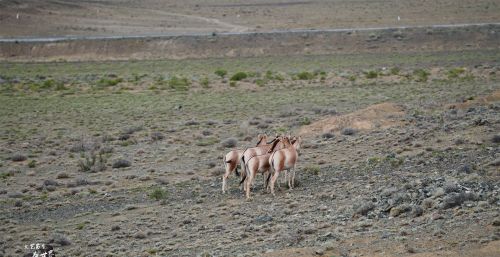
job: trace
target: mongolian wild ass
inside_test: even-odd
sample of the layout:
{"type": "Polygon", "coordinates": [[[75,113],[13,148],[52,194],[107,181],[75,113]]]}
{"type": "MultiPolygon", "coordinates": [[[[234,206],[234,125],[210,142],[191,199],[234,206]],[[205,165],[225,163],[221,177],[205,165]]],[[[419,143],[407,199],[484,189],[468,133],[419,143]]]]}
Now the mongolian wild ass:
{"type": "MultiPolygon", "coordinates": [[[[259,172],[264,174],[269,171],[270,166],[269,159],[271,155],[270,151],[265,153],[266,154],[256,155],[252,156],[246,163],[246,167],[245,167],[247,178],[248,176],[246,183],[244,184],[244,188],[246,192],[246,198],[249,199],[250,195],[251,186],[255,175],[259,172]]],[[[276,151],[285,147],[282,141],[278,139],[274,141],[273,145],[271,147],[272,151],[276,151]]],[[[264,188],[268,187],[267,186],[267,178],[264,184],[264,188]]],[[[240,183],[241,183],[245,180],[243,179],[240,183]]]]}
{"type": "MultiPolygon", "coordinates": [[[[223,176],[222,190],[224,194],[225,193],[227,189],[227,179],[232,172],[235,171],[236,175],[239,176],[238,170],[237,167],[241,158],[242,158],[244,150],[233,150],[231,151],[225,155],[223,160],[225,168],[225,173],[223,176]]],[[[267,135],[263,135],[259,134],[258,136],[258,140],[259,140],[255,146],[259,146],[267,144],[267,135]]]]}
{"type": "Polygon", "coordinates": [[[250,159],[252,157],[256,155],[260,155],[264,154],[271,148],[273,143],[276,142],[276,141],[278,137],[277,136],[270,142],[265,142],[268,140],[261,140],[267,144],[263,144],[252,148],[247,148],[243,153],[241,160],[240,166],[242,170],[242,179],[240,183],[241,184],[246,180],[247,174],[245,168],[246,170],[246,161],[250,159]]]}
{"type": "Polygon", "coordinates": [[[295,170],[296,164],[298,160],[298,151],[300,148],[301,141],[301,137],[298,137],[292,145],[289,137],[280,137],[280,140],[283,140],[284,148],[280,150],[273,152],[272,147],[267,153],[272,153],[269,159],[269,164],[271,168],[272,177],[270,182],[271,192],[274,196],[274,185],[278,177],[280,172],[286,170],[291,170],[290,178],[288,180],[289,188],[292,189],[293,187],[295,175],[295,170]]]}

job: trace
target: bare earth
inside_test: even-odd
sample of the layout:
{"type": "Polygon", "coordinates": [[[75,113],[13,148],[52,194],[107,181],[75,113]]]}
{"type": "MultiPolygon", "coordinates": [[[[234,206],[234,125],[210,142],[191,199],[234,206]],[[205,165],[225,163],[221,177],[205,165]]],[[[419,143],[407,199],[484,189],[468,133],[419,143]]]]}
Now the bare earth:
{"type": "Polygon", "coordinates": [[[145,0],[140,1],[130,0],[84,1],[57,0],[51,1],[27,0],[20,1],[12,0],[0,0],[0,37],[45,37],[75,35],[91,36],[168,34],[259,31],[298,29],[318,29],[375,27],[473,23],[488,23],[500,21],[500,3],[495,0],[450,0],[428,1],[399,0],[377,1],[366,0],[356,1],[336,0],[292,1],[236,0],[238,1],[218,0],[199,1],[195,0],[177,1],[145,0]]]}

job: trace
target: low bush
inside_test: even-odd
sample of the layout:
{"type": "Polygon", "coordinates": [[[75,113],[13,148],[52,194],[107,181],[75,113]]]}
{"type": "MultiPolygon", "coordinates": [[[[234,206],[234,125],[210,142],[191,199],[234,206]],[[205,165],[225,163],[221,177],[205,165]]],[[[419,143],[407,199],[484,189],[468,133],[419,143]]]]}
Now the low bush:
{"type": "Polygon", "coordinates": [[[240,81],[248,77],[247,73],[243,72],[238,72],[234,74],[230,79],[232,81],[240,81]]]}

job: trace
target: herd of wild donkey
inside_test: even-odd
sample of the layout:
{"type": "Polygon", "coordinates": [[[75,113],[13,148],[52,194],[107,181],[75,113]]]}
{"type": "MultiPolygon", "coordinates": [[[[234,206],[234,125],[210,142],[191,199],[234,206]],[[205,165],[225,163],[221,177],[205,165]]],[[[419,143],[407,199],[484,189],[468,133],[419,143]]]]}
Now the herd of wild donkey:
{"type": "Polygon", "coordinates": [[[250,199],[250,191],[255,177],[258,172],[264,174],[265,184],[264,190],[270,189],[274,197],[274,185],[278,177],[280,172],[284,171],[284,180],[287,180],[289,188],[292,189],[294,185],[295,173],[295,169],[298,159],[298,152],[300,148],[301,141],[301,137],[281,136],[276,136],[272,141],[268,142],[268,137],[265,135],[258,135],[258,141],[257,146],[243,150],[233,150],[226,154],[224,158],[225,173],[223,176],[222,190],[224,194],[227,189],[227,177],[234,171],[238,176],[237,166],[240,165],[242,171],[241,174],[242,179],[240,183],[243,187],[246,193],[246,197],[250,199]],[[291,172],[290,176],[287,172],[291,172]],[[266,172],[269,175],[265,176],[266,172]]]}

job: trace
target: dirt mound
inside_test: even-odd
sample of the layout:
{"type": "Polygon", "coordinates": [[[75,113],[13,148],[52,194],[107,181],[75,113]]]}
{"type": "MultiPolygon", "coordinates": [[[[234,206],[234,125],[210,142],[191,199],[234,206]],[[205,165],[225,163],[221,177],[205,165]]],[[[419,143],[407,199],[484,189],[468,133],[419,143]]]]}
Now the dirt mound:
{"type": "Polygon", "coordinates": [[[376,104],[349,114],[327,118],[316,122],[306,126],[302,127],[299,133],[302,136],[312,136],[321,135],[322,133],[331,132],[333,133],[338,132],[345,128],[350,128],[358,130],[371,130],[377,128],[386,128],[402,124],[401,118],[405,113],[404,109],[400,106],[393,103],[382,103],[380,104],[376,104]]]}
{"type": "Polygon", "coordinates": [[[448,109],[465,109],[473,106],[486,105],[493,102],[500,101],[500,90],[497,90],[486,96],[477,98],[475,99],[469,99],[464,101],[460,103],[456,103],[448,105],[447,106],[448,109]]]}

